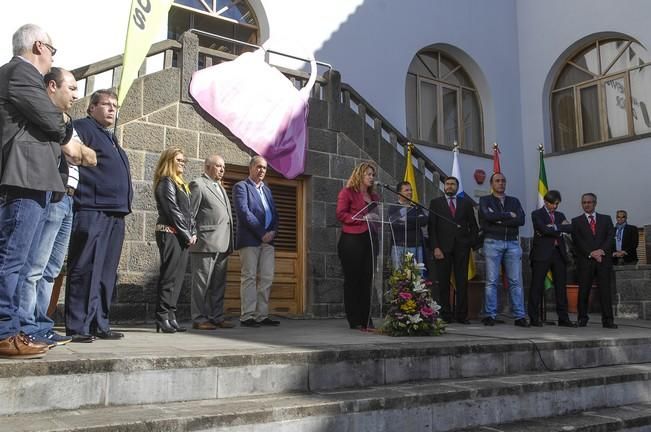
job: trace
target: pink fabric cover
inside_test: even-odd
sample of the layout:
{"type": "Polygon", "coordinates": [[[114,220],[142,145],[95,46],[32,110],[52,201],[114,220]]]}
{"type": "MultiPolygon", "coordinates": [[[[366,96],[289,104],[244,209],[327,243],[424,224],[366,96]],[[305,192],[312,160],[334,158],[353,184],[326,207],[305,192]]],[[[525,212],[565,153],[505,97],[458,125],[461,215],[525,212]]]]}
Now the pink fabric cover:
{"type": "Polygon", "coordinates": [[[248,147],[258,154],[263,156],[274,169],[290,179],[302,174],[304,170],[307,141],[308,97],[316,79],[316,62],[311,58],[311,76],[306,86],[299,91],[284,75],[264,61],[264,52],[259,50],[252,53],[244,53],[234,60],[197,71],[193,74],[189,89],[192,96],[204,110],[225,126],[248,147]]]}

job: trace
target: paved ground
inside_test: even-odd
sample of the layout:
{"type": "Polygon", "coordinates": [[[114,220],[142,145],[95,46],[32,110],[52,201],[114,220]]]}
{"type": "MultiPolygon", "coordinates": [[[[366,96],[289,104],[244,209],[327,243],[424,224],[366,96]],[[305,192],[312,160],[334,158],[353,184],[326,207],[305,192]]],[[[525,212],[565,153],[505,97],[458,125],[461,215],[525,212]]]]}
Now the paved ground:
{"type": "MultiPolygon", "coordinates": [[[[501,340],[572,341],[603,339],[643,338],[651,336],[651,321],[616,319],[619,328],[615,331],[601,328],[599,316],[592,316],[587,328],[560,328],[556,326],[545,326],[541,328],[516,328],[511,321],[488,328],[476,320],[470,325],[450,324],[447,333],[439,337],[399,338],[373,333],[366,333],[349,329],[344,319],[304,320],[282,319],[279,327],[246,328],[240,327],[210,331],[189,330],[185,333],[170,334],[156,333],[154,326],[115,326],[114,329],[125,332],[125,338],[117,341],[98,340],[90,344],[70,344],[52,349],[44,360],[64,360],[108,357],[183,356],[201,354],[236,354],[240,352],[287,352],[300,350],[321,349],[337,346],[341,348],[357,346],[414,343],[424,342],[445,345],[483,342],[494,343],[501,340]]],[[[382,324],[376,319],[376,325],[382,324]]]]}

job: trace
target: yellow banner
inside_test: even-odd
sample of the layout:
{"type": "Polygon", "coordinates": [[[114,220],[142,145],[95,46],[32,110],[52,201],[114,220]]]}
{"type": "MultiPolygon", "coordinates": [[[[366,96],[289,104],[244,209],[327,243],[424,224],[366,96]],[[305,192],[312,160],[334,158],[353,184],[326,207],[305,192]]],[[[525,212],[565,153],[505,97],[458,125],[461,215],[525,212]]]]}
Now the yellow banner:
{"type": "Polygon", "coordinates": [[[419,199],[416,184],[415,173],[414,168],[412,162],[412,154],[413,144],[408,143],[407,148],[406,167],[403,181],[408,181],[412,188],[412,201],[419,203],[419,199]]]}
{"type": "Polygon", "coordinates": [[[122,73],[118,90],[118,106],[121,106],[133,82],[138,77],[138,72],[155,38],[160,31],[163,25],[166,24],[169,10],[174,0],[132,0],[131,9],[125,44],[122,73]]]}

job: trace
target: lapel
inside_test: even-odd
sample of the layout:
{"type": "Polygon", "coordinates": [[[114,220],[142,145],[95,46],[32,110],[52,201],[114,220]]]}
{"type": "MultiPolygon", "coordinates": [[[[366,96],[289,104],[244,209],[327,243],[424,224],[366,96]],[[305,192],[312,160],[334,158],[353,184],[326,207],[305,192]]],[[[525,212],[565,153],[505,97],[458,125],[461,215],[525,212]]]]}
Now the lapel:
{"type": "Polygon", "coordinates": [[[204,174],[203,173],[203,177],[204,183],[206,187],[218,200],[218,201],[224,205],[226,205],[225,201],[224,200],[224,195],[220,193],[219,192],[213,185],[214,181],[204,174]]]}

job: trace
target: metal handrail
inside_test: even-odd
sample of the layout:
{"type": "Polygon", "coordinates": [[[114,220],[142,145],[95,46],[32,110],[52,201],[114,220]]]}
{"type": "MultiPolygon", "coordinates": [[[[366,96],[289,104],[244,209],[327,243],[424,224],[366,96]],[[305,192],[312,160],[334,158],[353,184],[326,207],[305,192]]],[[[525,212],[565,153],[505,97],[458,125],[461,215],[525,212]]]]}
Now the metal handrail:
{"type": "MultiPolygon", "coordinates": [[[[311,60],[286,53],[266,48],[261,45],[254,44],[247,42],[242,41],[224,36],[196,29],[190,29],[189,31],[193,33],[233,43],[239,44],[253,48],[261,49],[267,54],[269,53],[283,56],[297,60],[303,61],[307,63],[311,63],[311,60]]],[[[334,69],[331,64],[315,60],[316,64],[327,68],[330,70],[334,69]]]]}

